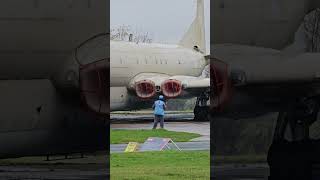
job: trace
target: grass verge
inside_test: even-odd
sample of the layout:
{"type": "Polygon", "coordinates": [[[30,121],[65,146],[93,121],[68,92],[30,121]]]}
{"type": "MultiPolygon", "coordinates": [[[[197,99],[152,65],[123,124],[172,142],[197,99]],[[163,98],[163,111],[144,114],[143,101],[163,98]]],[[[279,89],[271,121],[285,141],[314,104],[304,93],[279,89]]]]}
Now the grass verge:
{"type": "Polygon", "coordinates": [[[210,179],[210,151],[162,151],[160,152],[148,152],[126,153],[117,153],[111,154],[110,165],[110,172],[112,180],[161,180],[165,179],[172,180],[182,180],[180,179],[189,180],[199,180],[210,179]]]}
{"type": "Polygon", "coordinates": [[[267,155],[243,155],[225,156],[218,156],[220,155],[212,157],[214,158],[214,164],[218,165],[221,164],[226,164],[233,163],[237,164],[238,163],[249,164],[262,163],[266,163],[267,161],[267,155]]]}
{"type": "Polygon", "coordinates": [[[117,130],[111,129],[110,132],[110,140],[111,144],[118,144],[132,142],[137,142],[141,143],[145,141],[148,137],[157,137],[170,138],[175,142],[186,142],[194,138],[200,137],[201,135],[193,133],[181,132],[169,131],[164,129],[148,130],[117,130]]]}

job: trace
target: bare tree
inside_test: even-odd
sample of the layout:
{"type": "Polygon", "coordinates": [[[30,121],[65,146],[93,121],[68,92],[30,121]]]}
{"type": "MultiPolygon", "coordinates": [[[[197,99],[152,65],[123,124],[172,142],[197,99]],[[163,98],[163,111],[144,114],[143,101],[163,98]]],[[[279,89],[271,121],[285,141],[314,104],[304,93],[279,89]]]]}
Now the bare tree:
{"type": "Polygon", "coordinates": [[[131,29],[132,29],[130,26],[122,25],[116,28],[112,29],[111,28],[110,38],[111,40],[124,41],[132,41],[138,43],[152,43],[152,38],[151,38],[149,33],[148,32],[146,33],[133,32],[131,29]]]}
{"type": "Polygon", "coordinates": [[[127,36],[128,37],[130,33],[130,28],[131,30],[130,26],[128,26],[122,25],[114,29],[111,29],[111,31],[110,36],[111,40],[117,40],[122,41],[126,40],[127,36]]]}

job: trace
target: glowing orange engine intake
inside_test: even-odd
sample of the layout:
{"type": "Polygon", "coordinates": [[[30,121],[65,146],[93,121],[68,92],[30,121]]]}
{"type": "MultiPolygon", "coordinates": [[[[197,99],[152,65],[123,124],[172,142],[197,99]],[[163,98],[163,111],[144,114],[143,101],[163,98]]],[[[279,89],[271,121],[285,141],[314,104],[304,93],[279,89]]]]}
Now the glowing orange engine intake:
{"type": "Polygon", "coordinates": [[[85,65],[80,67],[80,91],[84,100],[85,104],[87,105],[89,109],[99,114],[104,115],[109,113],[109,87],[108,89],[109,83],[109,68],[108,64],[107,59],[103,59],[103,60],[96,61],[85,65]]]}
{"type": "Polygon", "coordinates": [[[182,85],[180,81],[174,79],[170,79],[165,81],[162,83],[161,89],[164,96],[168,98],[174,98],[178,96],[182,93],[182,85]]]}
{"type": "Polygon", "coordinates": [[[231,82],[229,78],[228,77],[228,65],[222,61],[217,59],[212,59],[211,61],[210,67],[211,95],[210,99],[211,101],[210,105],[211,104],[210,108],[215,111],[221,111],[224,106],[229,102],[231,94],[231,82]]]}
{"type": "Polygon", "coordinates": [[[155,84],[153,81],[149,80],[142,80],[135,83],[135,90],[138,97],[144,99],[148,99],[154,97],[156,93],[156,89],[155,84]]]}

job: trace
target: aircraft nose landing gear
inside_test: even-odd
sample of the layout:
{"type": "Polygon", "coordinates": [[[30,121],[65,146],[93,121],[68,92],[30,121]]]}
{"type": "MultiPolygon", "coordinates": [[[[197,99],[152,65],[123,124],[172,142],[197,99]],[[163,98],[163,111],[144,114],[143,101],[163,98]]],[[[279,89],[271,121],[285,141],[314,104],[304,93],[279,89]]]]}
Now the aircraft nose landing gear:
{"type": "Polygon", "coordinates": [[[289,180],[302,179],[307,180],[312,178],[312,160],[314,157],[314,153],[313,142],[309,138],[309,127],[317,120],[317,116],[319,109],[319,102],[315,99],[302,99],[289,104],[290,105],[279,113],[272,143],[269,149],[268,156],[268,162],[270,169],[270,173],[269,180],[280,179],[291,179],[289,180]]]}
{"type": "Polygon", "coordinates": [[[194,109],[194,121],[209,121],[208,115],[209,113],[209,105],[207,103],[209,100],[209,93],[207,92],[203,92],[198,98],[197,96],[196,105],[194,109]]]}

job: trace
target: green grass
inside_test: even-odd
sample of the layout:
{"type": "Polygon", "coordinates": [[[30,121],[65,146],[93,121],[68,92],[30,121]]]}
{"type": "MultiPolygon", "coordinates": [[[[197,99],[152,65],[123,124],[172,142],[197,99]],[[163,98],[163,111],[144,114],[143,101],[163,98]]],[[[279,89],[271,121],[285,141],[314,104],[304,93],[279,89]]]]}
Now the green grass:
{"type": "Polygon", "coordinates": [[[218,164],[216,165],[223,164],[235,164],[239,163],[246,164],[265,163],[267,162],[267,155],[243,155],[225,156],[219,156],[219,155],[214,157],[214,164],[218,164]]]}
{"type": "Polygon", "coordinates": [[[181,132],[168,131],[164,129],[148,130],[117,130],[111,129],[110,132],[110,138],[111,144],[118,144],[132,142],[137,142],[141,143],[145,141],[148,137],[157,137],[170,138],[175,142],[186,142],[194,138],[200,137],[200,135],[198,134],[193,133],[181,132]]]}
{"type": "Polygon", "coordinates": [[[110,167],[111,180],[161,180],[165,179],[172,180],[210,180],[210,151],[162,151],[160,152],[148,152],[126,153],[117,153],[111,154],[110,167]]]}

